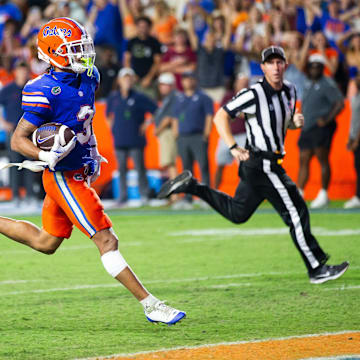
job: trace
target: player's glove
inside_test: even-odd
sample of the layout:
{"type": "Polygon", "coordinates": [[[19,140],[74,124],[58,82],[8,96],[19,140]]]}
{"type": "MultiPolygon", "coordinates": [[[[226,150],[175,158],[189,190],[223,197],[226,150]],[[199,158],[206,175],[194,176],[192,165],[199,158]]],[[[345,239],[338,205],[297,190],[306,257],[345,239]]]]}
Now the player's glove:
{"type": "Polygon", "coordinates": [[[47,163],[50,170],[55,171],[55,168],[56,164],[70,153],[76,145],[77,137],[75,136],[71,139],[67,145],[63,146],[60,145],[60,137],[57,133],[54,137],[54,143],[50,151],[46,151],[42,150],[40,151],[38,156],[39,160],[43,161],[47,163]]]}
{"type": "Polygon", "coordinates": [[[101,163],[103,162],[108,163],[108,160],[99,153],[97,147],[97,143],[95,135],[93,134],[90,139],[89,141],[90,149],[90,159],[85,165],[85,172],[87,176],[88,182],[91,183],[95,182],[100,175],[101,169],[101,163]]]}

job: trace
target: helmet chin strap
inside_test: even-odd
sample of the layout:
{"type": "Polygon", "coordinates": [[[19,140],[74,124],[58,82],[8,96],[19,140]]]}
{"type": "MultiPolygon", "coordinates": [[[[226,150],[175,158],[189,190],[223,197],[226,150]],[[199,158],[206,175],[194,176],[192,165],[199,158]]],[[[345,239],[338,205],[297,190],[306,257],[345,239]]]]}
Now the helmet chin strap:
{"type": "Polygon", "coordinates": [[[93,62],[92,58],[89,57],[87,58],[82,57],[81,60],[87,68],[87,76],[90,77],[92,76],[94,63],[93,62]]]}

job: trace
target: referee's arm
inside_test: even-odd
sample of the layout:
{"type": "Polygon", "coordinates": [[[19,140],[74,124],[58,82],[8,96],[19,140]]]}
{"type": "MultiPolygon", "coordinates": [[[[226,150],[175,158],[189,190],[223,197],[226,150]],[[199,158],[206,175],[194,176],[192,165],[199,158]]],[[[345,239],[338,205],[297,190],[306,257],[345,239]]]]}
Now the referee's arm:
{"type": "Polygon", "coordinates": [[[218,132],[220,136],[224,141],[229,148],[234,147],[230,150],[233,157],[238,161],[244,161],[248,160],[249,156],[249,152],[245,149],[238,146],[233,147],[236,143],[230,128],[229,120],[229,116],[227,112],[222,108],[220,108],[215,115],[214,120],[215,125],[218,132]]]}

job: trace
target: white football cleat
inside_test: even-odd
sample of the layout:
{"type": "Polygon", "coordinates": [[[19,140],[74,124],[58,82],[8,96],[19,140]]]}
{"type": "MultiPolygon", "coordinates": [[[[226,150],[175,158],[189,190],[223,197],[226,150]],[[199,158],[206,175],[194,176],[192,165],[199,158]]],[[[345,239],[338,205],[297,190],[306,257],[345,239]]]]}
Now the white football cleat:
{"type": "Polygon", "coordinates": [[[344,203],[344,209],[360,208],[360,201],[359,197],[355,196],[351,198],[351,199],[344,203]]]}
{"type": "Polygon", "coordinates": [[[329,200],[328,195],[326,190],[322,189],[321,189],[318,194],[316,198],[311,202],[310,207],[312,209],[318,209],[326,207],[329,203],[329,200]]]}
{"type": "Polygon", "coordinates": [[[147,319],[151,322],[156,323],[160,322],[169,325],[173,325],[175,324],[185,317],[186,317],[186,313],[166,305],[163,301],[159,301],[151,306],[145,307],[144,312],[147,319]]]}

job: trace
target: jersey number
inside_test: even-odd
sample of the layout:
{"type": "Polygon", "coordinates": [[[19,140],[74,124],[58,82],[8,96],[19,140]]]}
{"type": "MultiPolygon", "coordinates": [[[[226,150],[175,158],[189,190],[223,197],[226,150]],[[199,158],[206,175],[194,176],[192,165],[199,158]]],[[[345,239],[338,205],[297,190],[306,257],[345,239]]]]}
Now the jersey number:
{"type": "Polygon", "coordinates": [[[77,133],[77,139],[81,145],[86,144],[89,140],[92,133],[91,124],[92,124],[92,120],[94,116],[94,110],[88,105],[85,105],[81,106],[80,111],[77,113],[77,117],[78,121],[83,121],[83,128],[82,132],[77,133]]]}

